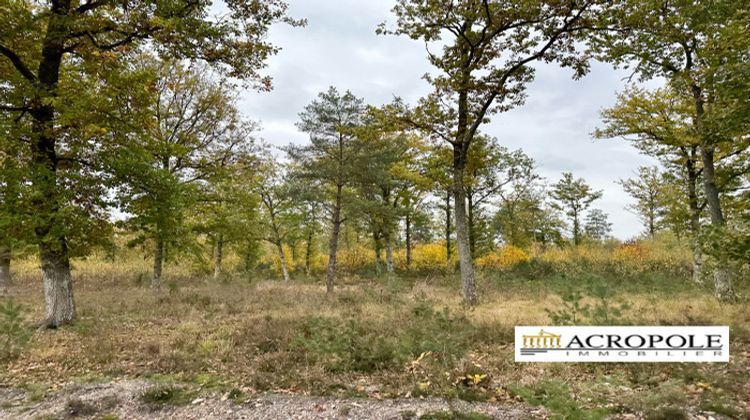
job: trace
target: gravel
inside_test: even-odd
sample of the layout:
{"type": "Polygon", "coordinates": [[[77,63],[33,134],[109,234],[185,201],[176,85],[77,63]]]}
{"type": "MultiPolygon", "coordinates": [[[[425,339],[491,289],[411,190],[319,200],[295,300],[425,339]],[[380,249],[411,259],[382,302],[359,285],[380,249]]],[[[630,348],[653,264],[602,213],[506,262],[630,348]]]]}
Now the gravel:
{"type": "Polygon", "coordinates": [[[434,398],[420,399],[364,399],[268,394],[257,396],[238,404],[221,394],[201,394],[182,406],[146,404],[141,397],[145,390],[158,385],[144,380],[123,380],[104,384],[71,385],[47,394],[36,402],[26,391],[10,387],[0,388],[0,419],[78,418],[143,419],[397,419],[416,418],[427,413],[443,412],[454,413],[480,413],[496,419],[516,419],[544,418],[548,415],[543,409],[517,404],[498,404],[447,400],[434,398]]]}

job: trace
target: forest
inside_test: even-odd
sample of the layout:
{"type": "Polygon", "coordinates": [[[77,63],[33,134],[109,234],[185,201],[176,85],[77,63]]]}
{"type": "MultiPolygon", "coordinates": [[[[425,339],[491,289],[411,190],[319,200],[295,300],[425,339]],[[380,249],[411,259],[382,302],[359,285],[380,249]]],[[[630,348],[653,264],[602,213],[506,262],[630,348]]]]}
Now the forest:
{"type": "MultiPolygon", "coordinates": [[[[262,137],[263,121],[244,110],[243,97],[269,94],[276,86],[269,61],[284,52],[273,35],[279,26],[304,33],[313,22],[295,14],[292,0],[0,0],[0,414],[2,418],[532,418],[713,419],[750,417],[750,89],[750,4],[743,0],[394,0],[370,34],[417,43],[431,70],[422,77],[430,91],[413,102],[394,90],[388,103],[370,103],[349,85],[319,88],[302,109],[286,109],[307,141],[272,144],[262,137]],[[585,141],[623,143],[651,160],[604,190],[573,170],[546,176],[537,160],[521,148],[509,147],[491,121],[527,105],[533,83],[547,74],[539,65],[562,67],[572,79],[582,80],[601,63],[626,74],[613,104],[600,104],[599,122],[585,141]],[[730,363],[518,363],[513,360],[514,327],[524,325],[729,325],[730,363]],[[631,201],[619,210],[636,216],[641,226],[624,237],[613,233],[612,217],[601,204],[611,190],[623,191],[631,201]]],[[[593,152],[580,161],[599,159],[593,152]]]]}

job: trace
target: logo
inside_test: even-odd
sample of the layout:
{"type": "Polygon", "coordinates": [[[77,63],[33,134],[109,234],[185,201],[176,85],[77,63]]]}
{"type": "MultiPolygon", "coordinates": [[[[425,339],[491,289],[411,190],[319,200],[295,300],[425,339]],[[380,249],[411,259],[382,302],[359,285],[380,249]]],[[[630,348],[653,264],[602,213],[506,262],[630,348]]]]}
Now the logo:
{"type": "Polygon", "coordinates": [[[515,326],[515,361],[520,362],[729,362],[729,326],[723,326],[596,326],[515,326]]]}

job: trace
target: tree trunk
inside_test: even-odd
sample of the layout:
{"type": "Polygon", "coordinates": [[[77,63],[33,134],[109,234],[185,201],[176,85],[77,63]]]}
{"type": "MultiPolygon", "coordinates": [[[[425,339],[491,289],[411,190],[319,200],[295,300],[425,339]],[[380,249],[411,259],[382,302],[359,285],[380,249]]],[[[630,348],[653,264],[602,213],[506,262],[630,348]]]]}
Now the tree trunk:
{"type": "Polygon", "coordinates": [[[151,288],[155,290],[159,290],[161,286],[162,271],[164,259],[165,249],[165,244],[162,238],[157,237],[155,241],[155,248],[153,264],[153,273],[151,283],[151,288]]]}
{"type": "Polygon", "coordinates": [[[475,257],[476,239],[475,234],[474,205],[471,192],[469,190],[469,194],[467,194],[467,200],[468,214],[467,218],[470,253],[473,259],[474,255],[475,257]]]}
{"type": "Polygon", "coordinates": [[[308,277],[311,273],[311,259],[312,255],[313,237],[313,231],[309,229],[306,243],[305,262],[305,272],[308,277]]]}
{"type": "Polygon", "coordinates": [[[455,220],[457,243],[459,255],[461,285],[462,293],[464,300],[468,305],[473,306],[478,303],[475,281],[473,263],[471,256],[467,223],[465,192],[463,182],[465,152],[460,149],[461,145],[454,147],[454,163],[453,180],[454,184],[455,220]]]}
{"type": "Polygon", "coordinates": [[[574,245],[577,246],[580,244],[580,225],[578,213],[575,209],[574,211],[573,222],[573,233],[574,245]]]}
{"type": "Polygon", "coordinates": [[[382,269],[382,251],[380,241],[378,236],[376,232],[373,232],[373,236],[375,255],[375,269],[376,275],[380,276],[382,269]]]}
{"type": "Polygon", "coordinates": [[[391,235],[387,230],[383,235],[384,237],[386,257],[386,271],[389,275],[394,273],[393,256],[392,250],[391,235]]]}
{"type": "Polygon", "coordinates": [[[697,189],[698,179],[698,174],[695,165],[695,147],[690,155],[686,153],[685,166],[687,177],[688,202],[690,211],[690,220],[691,242],[693,250],[693,270],[692,275],[693,281],[700,284],[703,283],[702,272],[702,252],[699,239],[700,231],[700,216],[701,210],[698,201],[697,189]]]}
{"type": "Polygon", "coordinates": [[[57,249],[49,244],[43,242],[40,246],[40,256],[45,299],[45,318],[40,327],[55,328],[72,322],[75,317],[75,307],[73,295],[72,282],[67,245],[64,241],[57,249]]]}
{"type": "Polygon", "coordinates": [[[284,282],[289,282],[290,278],[289,277],[289,273],[285,256],[283,250],[283,246],[281,242],[277,240],[276,245],[279,258],[284,282]]]}
{"type": "MultiPolygon", "coordinates": [[[[721,206],[718,188],[716,183],[715,174],[715,164],[714,159],[715,147],[712,141],[708,138],[703,128],[704,102],[702,90],[697,84],[692,84],[692,91],[694,99],[695,111],[694,123],[697,131],[701,136],[701,145],[700,150],[703,167],[703,177],[704,189],[712,226],[718,229],[723,229],[726,224],[721,206]]],[[[735,299],[735,294],[733,290],[732,283],[731,273],[727,267],[716,267],[713,274],[714,278],[715,295],[719,301],[729,301],[735,299]]]]}
{"type": "Polygon", "coordinates": [[[447,258],[447,265],[450,270],[450,262],[452,254],[451,249],[451,242],[450,238],[451,230],[451,197],[450,190],[446,191],[445,202],[446,213],[445,226],[445,235],[447,258]]]}
{"type": "Polygon", "coordinates": [[[223,235],[218,234],[215,241],[214,252],[214,268],[213,279],[218,280],[221,275],[223,255],[223,235]]]}
{"type": "Polygon", "coordinates": [[[332,230],[329,245],[329,258],[326,275],[326,290],[328,294],[332,294],[334,287],[334,282],[336,270],[336,264],[338,241],[341,224],[341,204],[342,186],[338,184],[332,218],[332,230]]]}
{"type": "Polygon", "coordinates": [[[7,293],[10,284],[11,278],[10,266],[11,264],[11,247],[6,245],[0,245],[0,294],[4,294],[7,293]]]}
{"type": "Polygon", "coordinates": [[[36,96],[30,101],[31,107],[29,113],[33,119],[32,130],[30,179],[32,188],[32,197],[31,205],[35,212],[35,220],[34,231],[39,243],[39,250],[45,299],[45,318],[40,327],[54,328],[72,322],[75,316],[75,311],[67,241],[65,235],[65,226],[59,212],[62,199],[57,181],[57,170],[58,160],[54,127],[55,111],[54,106],[64,49],[66,29],[70,5],[70,1],[60,1],[53,4],[42,47],[36,86],[36,96]]]}
{"type": "MultiPolygon", "coordinates": [[[[719,194],[715,179],[714,156],[714,148],[711,146],[704,145],[701,152],[703,164],[704,191],[705,193],[712,224],[715,228],[723,229],[726,224],[720,203],[719,194]]],[[[721,301],[730,301],[736,298],[733,288],[731,271],[726,267],[716,267],[713,274],[714,278],[715,296],[721,301]]]]}
{"type": "Polygon", "coordinates": [[[407,214],[405,218],[405,235],[406,257],[406,261],[405,263],[407,270],[410,269],[412,256],[411,253],[412,249],[411,248],[411,219],[410,214],[407,214]]]}

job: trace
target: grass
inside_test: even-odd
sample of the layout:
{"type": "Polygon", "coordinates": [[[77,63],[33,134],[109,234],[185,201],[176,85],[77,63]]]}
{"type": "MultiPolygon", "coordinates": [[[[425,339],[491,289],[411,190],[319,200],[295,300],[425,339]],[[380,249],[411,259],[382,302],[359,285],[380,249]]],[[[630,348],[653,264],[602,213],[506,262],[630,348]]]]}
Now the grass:
{"type": "Polygon", "coordinates": [[[181,385],[171,384],[160,384],[146,390],[141,394],[140,399],[145,403],[156,408],[166,405],[185,405],[191,402],[197,395],[196,389],[191,389],[181,385]]]}
{"type": "MultiPolygon", "coordinates": [[[[530,275],[522,271],[482,275],[479,282],[481,305],[472,309],[462,306],[454,276],[404,277],[389,280],[363,277],[342,277],[333,296],[327,296],[321,281],[296,281],[289,284],[229,272],[222,282],[213,282],[182,267],[171,267],[166,275],[174,286],[155,295],[143,281],[143,267],[117,262],[93,260],[75,263],[77,323],[57,331],[36,331],[17,357],[0,367],[0,382],[35,389],[34,397],[64,382],[140,377],[154,378],[160,385],[141,396],[152,405],[185,404],[201,391],[216,392],[239,401],[255,393],[269,391],[363,397],[437,396],[477,401],[504,402],[519,401],[544,406],[557,418],[600,418],[608,414],[634,413],[655,418],[678,418],[692,407],[733,417],[749,416],[750,316],[745,304],[718,304],[707,290],[678,277],[656,273],[635,278],[599,273],[575,275],[543,272],[530,275]],[[561,296],[571,289],[586,290],[602,283],[610,290],[605,298],[630,304],[617,320],[637,325],[730,325],[732,343],[730,364],[516,364],[513,360],[513,326],[550,323],[549,308],[564,308],[561,296]]],[[[12,291],[14,301],[25,307],[27,320],[41,319],[43,312],[37,268],[21,261],[12,291]]],[[[600,297],[583,296],[581,304],[599,305],[600,297]]]]}

